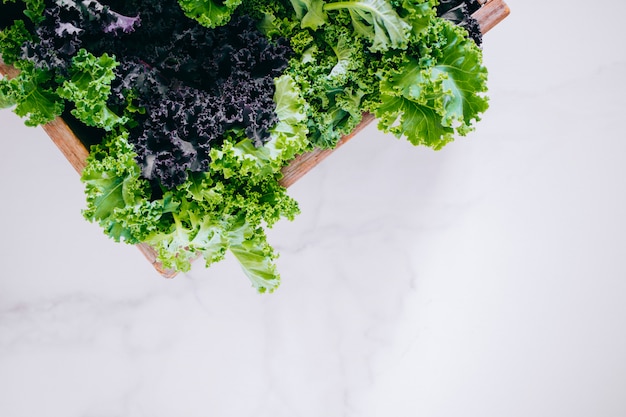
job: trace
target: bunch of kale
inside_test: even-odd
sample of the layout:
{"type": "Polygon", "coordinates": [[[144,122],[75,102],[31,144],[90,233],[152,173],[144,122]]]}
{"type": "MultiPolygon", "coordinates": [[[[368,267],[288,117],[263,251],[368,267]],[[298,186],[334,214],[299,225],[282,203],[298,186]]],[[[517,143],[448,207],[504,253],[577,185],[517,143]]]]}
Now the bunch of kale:
{"type": "Polygon", "coordinates": [[[33,63],[33,69],[53,73],[52,79],[71,78],[75,56],[81,48],[96,56],[108,55],[115,58],[114,74],[107,89],[106,107],[128,126],[130,133],[129,140],[134,146],[144,177],[170,189],[185,182],[189,172],[202,172],[208,169],[210,149],[220,145],[227,131],[234,129],[241,130],[259,147],[269,139],[269,130],[276,122],[274,95],[274,80],[286,67],[291,51],[285,38],[271,42],[255,26],[255,22],[247,16],[237,16],[224,25],[211,30],[185,16],[176,0],[168,0],[156,2],[141,0],[122,2],[70,1],[46,1],[46,7],[34,30],[36,37],[25,42],[21,47],[21,58],[33,63]]]}
{"type": "Polygon", "coordinates": [[[471,18],[478,0],[159,0],[0,0],[4,14],[0,14],[0,56],[20,72],[0,79],[0,106],[9,106],[31,126],[45,124],[61,114],[82,139],[91,149],[82,173],[87,203],[85,218],[100,225],[113,240],[150,245],[163,267],[185,272],[199,255],[210,265],[232,253],[259,292],[273,291],[281,282],[274,261],[277,256],[264,231],[282,218],[293,219],[300,209],[279,181],[284,167],[297,155],[314,148],[334,148],[341,137],[353,130],[366,111],[376,116],[380,130],[438,150],[458,136],[468,134],[488,106],[486,78],[480,47],[468,37],[468,30],[480,42],[478,26],[471,18]]]}

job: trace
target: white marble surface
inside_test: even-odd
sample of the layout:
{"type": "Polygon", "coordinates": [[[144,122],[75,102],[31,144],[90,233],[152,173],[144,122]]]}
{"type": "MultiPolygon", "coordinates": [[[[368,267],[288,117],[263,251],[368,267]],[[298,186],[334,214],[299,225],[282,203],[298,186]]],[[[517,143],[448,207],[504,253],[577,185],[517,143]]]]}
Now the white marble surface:
{"type": "Polygon", "coordinates": [[[290,189],[304,212],[293,222],[282,222],[271,233],[271,241],[281,252],[282,287],[272,295],[256,295],[232,258],[206,271],[198,264],[192,272],[168,281],[157,276],[135,248],[115,244],[82,218],[83,189],[75,173],[41,130],[25,128],[11,112],[1,111],[0,198],[0,417],[355,417],[410,416],[433,417],[622,417],[626,415],[626,137],[623,126],[626,109],[626,53],[622,17],[626,11],[624,2],[509,0],[512,15],[485,37],[485,61],[490,71],[491,108],[474,133],[437,152],[413,147],[369,129],[290,189]]]}

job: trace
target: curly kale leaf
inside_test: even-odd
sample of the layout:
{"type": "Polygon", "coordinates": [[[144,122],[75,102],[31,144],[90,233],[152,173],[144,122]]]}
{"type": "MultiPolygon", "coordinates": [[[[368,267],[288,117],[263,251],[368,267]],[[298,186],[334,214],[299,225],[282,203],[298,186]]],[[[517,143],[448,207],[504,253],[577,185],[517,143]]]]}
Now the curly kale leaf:
{"type": "Polygon", "coordinates": [[[400,4],[396,8],[399,14],[405,21],[411,25],[409,43],[414,44],[420,42],[425,33],[429,31],[432,23],[436,16],[436,5],[438,4],[438,0],[401,0],[400,4]]]}
{"type": "Polygon", "coordinates": [[[19,65],[22,55],[22,46],[33,39],[33,36],[27,28],[23,20],[15,20],[12,25],[0,31],[0,55],[5,64],[15,65],[19,65]]]}
{"type": "Polygon", "coordinates": [[[29,126],[37,126],[50,122],[56,117],[62,114],[66,106],[65,99],[72,104],[71,114],[88,126],[95,126],[110,130],[127,122],[127,118],[116,115],[107,105],[110,89],[110,82],[115,76],[113,71],[117,63],[115,59],[104,54],[98,58],[82,48],[71,60],[67,68],[67,78],[63,79],[55,76],[53,71],[43,68],[39,68],[29,61],[20,61],[20,73],[13,79],[0,79],[0,90],[7,99],[16,104],[14,111],[17,115],[26,118],[25,124],[29,126]]]}
{"type": "Polygon", "coordinates": [[[115,32],[130,33],[134,31],[141,21],[140,16],[125,16],[115,11],[111,10],[109,6],[103,4],[96,0],[55,0],[56,4],[61,8],[68,11],[77,11],[83,22],[81,25],[96,33],[100,32],[109,33],[115,32]]]}
{"type": "Polygon", "coordinates": [[[10,108],[16,104],[14,100],[9,97],[3,90],[4,90],[1,83],[0,86],[0,109],[10,108]]]}
{"type": "Polygon", "coordinates": [[[105,15],[105,23],[103,29],[104,33],[120,33],[128,34],[133,32],[141,23],[141,19],[139,15],[135,16],[125,16],[118,13],[114,11],[109,10],[105,15]]]}
{"type": "Polygon", "coordinates": [[[63,77],[67,75],[68,68],[71,64],[72,57],[81,49],[83,43],[81,37],[85,30],[81,26],[81,16],[73,13],[70,15],[57,6],[46,8],[43,14],[43,20],[35,29],[35,38],[24,44],[21,58],[32,62],[36,67],[53,71],[63,77]]]}
{"type": "MultiPolygon", "coordinates": [[[[24,44],[22,58],[34,62],[36,66],[42,68],[53,69],[61,76],[65,77],[67,73],[67,68],[71,63],[72,58],[82,49],[86,48],[93,51],[92,44],[108,37],[131,32],[137,27],[140,21],[139,17],[126,17],[95,1],[59,1],[43,10],[42,19],[36,27],[35,32],[36,38],[24,44]]],[[[101,50],[95,53],[99,55],[105,51],[101,50]]]]}
{"type": "Polygon", "coordinates": [[[286,72],[291,75],[302,91],[303,96],[309,104],[309,126],[311,143],[315,146],[323,148],[332,148],[342,136],[352,131],[361,120],[365,98],[375,92],[377,80],[370,70],[371,62],[365,50],[364,39],[354,34],[349,27],[338,25],[329,25],[322,31],[315,32],[308,46],[299,57],[293,58],[286,72]]]}
{"type": "Polygon", "coordinates": [[[5,15],[0,18],[0,27],[1,27],[5,17],[19,17],[15,14],[21,14],[29,18],[29,20],[36,23],[42,18],[43,11],[45,7],[45,0],[2,0],[2,3],[8,5],[3,7],[5,15]]]}
{"type": "MultiPolygon", "coordinates": [[[[282,168],[297,155],[303,152],[309,145],[307,122],[308,105],[301,94],[294,80],[288,75],[284,75],[276,79],[276,91],[274,98],[278,123],[274,125],[270,131],[271,139],[265,146],[255,147],[249,137],[238,141],[225,141],[222,146],[211,150],[211,169],[219,172],[226,178],[237,176],[273,176],[279,173],[282,168]]],[[[269,224],[273,222],[266,218],[269,224]]]]}
{"type": "MultiPolygon", "coordinates": [[[[293,218],[298,212],[297,203],[286,195],[286,190],[278,184],[275,176],[259,171],[248,176],[225,178],[220,170],[192,175],[183,185],[165,193],[159,198],[154,198],[148,181],[142,179],[139,167],[134,163],[135,153],[125,134],[111,136],[101,145],[93,148],[81,179],[86,184],[87,206],[84,215],[88,220],[99,223],[107,235],[118,241],[129,243],[147,243],[157,250],[158,258],[164,267],[184,271],[189,270],[192,261],[199,255],[203,256],[207,266],[222,260],[229,250],[234,254],[254,286],[260,292],[273,291],[280,282],[274,261],[277,255],[267,241],[263,224],[270,226],[281,217],[293,218]]],[[[223,164],[236,165],[242,161],[235,159],[223,164]]],[[[221,158],[232,158],[229,153],[221,158]]]]}
{"type": "Polygon", "coordinates": [[[186,87],[173,88],[160,100],[147,108],[147,118],[141,125],[142,133],[132,139],[138,154],[138,161],[142,168],[143,175],[149,179],[158,179],[160,184],[170,189],[181,184],[186,180],[188,172],[202,172],[207,170],[209,162],[209,152],[215,146],[221,146],[225,134],[231,129],[241,129],[255,146],[260,146],[270,139],[270,129],[277,121],[274,109],[276,104],[268,93],[273,93],[274,87],[272,79],[267,77],[252,82],[238,81],[231,78],[221,84],[223,95],[218,96],[212,95],[203,90],[186,87]]]}
{"type": "Polygon", "coordinates": [[[143,177],[152,180],[156,179],[162,185],[171,189],[183,183],[187,178],[188,171],[195,172],[207,171],[208,165],[208,155],[212,144],[223,132],[223,126],[217,123],[212,111],[219,107],[214,104],[211,96],[201,90],[181,86],[170,90],[163,96],[158,98],[146,108],[147,117],[139,127],[140,134],[130,138],[138,155],[137,161],[142,168],[143,177]]]}
{"type": "Polygon", "coordinates": [[[241,2],[241,0],[216,0],[178,0],[181,8],[188,17],[195,20],[205,27],[212,28],[220,26],[228,22],[230,19],[233,12],[241,2]]]}
{"type": "Polygon", "coordinates": [[[403,136],[416,145],[421,144],[438,149],[454,139],[454,134],[464,135],[473,129],[473,123],[480,120],[480,116],[488,107],[488,101],[484,94],[486,90],[487,71],[482,65],[482,54],[474,42],[466,38],[465,31],[444,20],[438,19],[430,34],[438,41],[428,44],[440,46],[431,51],[430,57],[423,50],[419,61],[411,56],[396,58],[380,71],[380,101],[372,105],[375,114],[379,120],[379,128],[399,136],[403,136]]]}
{"type": "MultiPolygon", "coordinates": [[[[290,50],[284,41],[270,42],[255,26],[252,20],[246,17],[236,17],[224,26],[210,31],[204,28],[198,29],[193,38],[202,37],[204,46],[189,56],[203,57],[192,66],[171,68],[170,65],[183,65],[176,59],[163,59],[162,55],[144,57],[155,58],[153,70],[136,61],[123,63],[118,80],[113,87],[112,102],[123,108],[130,94],[145,111],[143,116],[136,115],[137,127],[133,129],[130,140],[135,146],[144,177],[171,189],[183,183],[190,172],[202,172],[208,169],[210,150],[215,146],[220,146],[226,133],[231,130],[241,131],[258,147],[270,140],[270,130],[277,122],[274,99],[274,79],[285,69],[290,50]],[[205,67],[203,72],[198,66],[205,67]]],[[[180,51],[175,40],[170,52],[180,51]]],[[[185,33],[180,39],[187,39],[189,32],[185,33]]]]}
{"type": "MultiPolygon", "coordinates": [[[[0,55],[6,64],[11,64],[21,70],[13,79],[5,78],[0,78],[0,94],[7,105],[15,106],[13,111],[19,116],[24,117],[26,126],[37,126],[51,121],[63,111],[65,106],[63,100],[55,93],[56,85],[54,73],[46,68],[37,68],[33,62],[22,60],[22,49],[25,44],[33,40],[34,36],[30,31],[23,19],[15,19],[11,24],[0,31],[0,55]]],[[[35,1],[22,6],[36,7],[35,1]]],[[[28,8],[20,10],[33,10],[28,8]]]]}
{"type": "Polygon", "coordinates": [[[115,77],[114,69],[117,65],[117,61],[106,54],[96,57],[82,48],[72,59],[72,64],[69,70],[68,77],[56,91],[59,96],[74,103],[74,108],[70,111],[76,118],[89,126],[97,126],[109,131],[116,127],[126,123],[126,118],[117,115],[106,105],[110,92],[110,83],[115,77]]]}
{"type": "Polygon", "coordinates": [[[259,227],[255,228],[244,221],[240,221],[236,228],[233,228],[228,235],[230,241],[229,248],[230,252],[234,255],[242,267],[243,271],[250,280],[253,287],[257,289],[260,293],[272,292],[280,285],[280,278],[274,261],[278,256],[272,247],[268,242],[263,229],[259,227]]]}
{"type": "Polygon", "coordinates": [[[397,12],[390,2],[386,0],[353,0],[329,2],[322,0],[290,0],[297,17],[301,22],[301,27],[316,30],[325,25],[334,25],[338,23],[329,17],[329,13],[347,12],[351,19],[354,32],[368,40],[370,51],[385,51],[391,48],[402,49],[406,47],[411,26],[397,12]]]}
{"type": "Polygon", "coordinates": [[[65,107],[65,102],[55,93],[56,85],[53,79],[53,75],[48,71],[36,68],[32,65],[25,63],[21,67],[20,73],[14,78],[10,79],[4,78],[0,79],[0,94],[4,96],[7,101],[15,104],[14,113],[21,117],[25,118],[25,124],[28,126],[38,126],[49,122],[62,113],[65,107]]]}
{"type": "Polygon", "coordinates": [[[110,134],[101,144],[92,147],[85,168],[80,179],[85,183],[85,191],[87,198],[87,205],[83,213],[85,218],[99,224],[107,235],[115,240],[133,244],[141,242],[148,236],[169,225],[167,214],[175,210],[178,205],[167,198],[152,200],[150,186],[148,182],[140,177],[140,170],[135,161],[135,154],[132,146],[128,142],[128,133],[110,134]]]}
{"type": "Polygon", "coordinates": [[[180,271],[188,271],[192,261],[199,255],[203,257],[207,266],[222,260],[229,250],[235,255],[255,288],[260,292],[273,291],[278,285],[280,280],[274,261],[278,256],[267,241],[262,221],[265,211],[269,208],[291,217],[297,213],[297,206],[294,201],[286,196],[284,188],[279,187],[275,180],[256,181],[247,184],[221,179],[217,175],[199,174],[186,183],[186,188],[182,187],[170,193],[173,201],[180,204],[171,215],[172,220],[169,227],[146,237],[144,241],[156,249],[159,260],[165,268],[174,268],[180,271]]]}
{"type": "Polygon", "coordinates": [[[275,262],[277,255],[267,241],[264,227],[270,227],[282,218],[293,219],[299,211],[297,204],[279,183],[280,170],[284,163],[307,146],[306,105],[295,83],[287,76],[281,76],[276,82],[275,99],[279,121],[271,130],[271,139],[264,147],[255,147],[250,139],[240,133],[230,131],[222,147],[211,149],[211,162],[206,173],[191,173],[182,185],[156,196],[149,182],[141,177],[141,168],[135,163],[136,154],[127,134],[109,135],[102,145],[93,147],[82,178],[85,183],[88,203],[84,214],[87,219],[99,223],[111,238],[129,243],[144,242],[154,247],[163,266],[181,271],[187,271],[196,257],[203,256],[207,266],[222,259],[230,251],[239,262],[254,287],[260,292],[271,292],[280,284],[275,262]]]}
{"type": "Polygon", "coordinates": [[[90,37],[99,37],[107,32],[108,28],[127,27],[131,24],[123,17],[97,2],[56,1],[45,8],[37,2],[26,2],[27,11],[41,10],[40,15],[31,31],[23,20],[16,20],[13,25],[0,33],[0,52],[21,71],[13,81],[2,81],[2,88],[6,97],[16,103],[15,113],[27,118],[25,123],[30,126],[47,123],[63,112],[66,100],[71,102],[73,115],[89,126],[97,126],[109,130],[126,122],[125,118],[116,116],[106,105],[111,81],[114,77],[113,69],[117,64],[114,58],[102,53],[98,58],[83,47],[89,44],[90,37]]]}

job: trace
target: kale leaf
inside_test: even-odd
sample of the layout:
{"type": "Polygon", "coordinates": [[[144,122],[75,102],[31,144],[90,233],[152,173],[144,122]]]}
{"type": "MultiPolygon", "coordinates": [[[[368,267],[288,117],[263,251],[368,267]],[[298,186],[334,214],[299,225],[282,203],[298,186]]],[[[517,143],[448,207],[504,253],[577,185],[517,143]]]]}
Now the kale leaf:
{"type": "MultiPolygon", "coordinates": [[[[128,97],[136,101],[132,108],[142,108],[142,114],[133,114],[136,125],[131,131],[130,141],[135,147],[143,176],[171,189],[185,182],[189,172],[205,172],[209,164],[209,153],[212,147],[221,145],[225,134],[230,130],[242,130],[255,146],[261,146],[269,140],[271,127],[277,123],[274,99],[274,79],[286,68],[291,50],[283,39],[272,43],[256,28],[253,20],[245,16],[238,16],[223,26],[211,30],[198,25],[173,32],[169,42],[147,43],[150,39],[141,28],[136,33],[143,41],[141,50],[131,51],[133,60],[123,61],[114,84],[110,101],[112,106],[120,108],[128,107],[128,97]]],[[[155,14],[143,17],[153,26],[155,14]]]]}
{"type": "Polygon", "coordinates": [[[267,241],[264,227],[270,227],[282,218],[292,219],[300,212],[297,203],[287,195],[285,188],[279,185],[280,171],[286,162],[307,147],[306,105],[295,83],[289,76],[284,75],[276,79],[275,98],[278,121],[271,129],[271,140],[264,147],[255,147],[250,139],[234,131],[230,131],[222,147],[211,149],[211,161],[207,172],[191,173],[184,183],[157,196],[149,182],[141,176],[141,169],[135,162],[136,154],[127,132],[120,134],[110,133],[103,143],[92,148],[82,179],[86,183],[87,205],[83,215],[89,220],[96,222],[114,239],[128,243],[144,242],[154,247],[163,266],[181,271],[189,270],[192,261],[200,255],[204,258],[207,266],[219,261],[231,252],[240,263],[254,288],[261,292],[271,292],[278,287],[280,280],[275,263],[277,255],[267,241]]]}
{"type": "Polygon", "coordinates": [[[475,43],[464,36],[464,30],[443,19],[437,19],[426,33],[424,43],[415,44],[418,50],[409,55],[400,54],[390,59],[382,61],[380,73],[380,101],[372,103],[372,110],[379,121],[378,125],[380,129],[408,139],[411,143],[439,149],[454,139],[455,134],[465,135],[473,129],[473,123],[480,120],[480,116],[488,107],[488,101],[484,94],[487,89],[487,70],[482,64],[482,53],[475,43]]]}

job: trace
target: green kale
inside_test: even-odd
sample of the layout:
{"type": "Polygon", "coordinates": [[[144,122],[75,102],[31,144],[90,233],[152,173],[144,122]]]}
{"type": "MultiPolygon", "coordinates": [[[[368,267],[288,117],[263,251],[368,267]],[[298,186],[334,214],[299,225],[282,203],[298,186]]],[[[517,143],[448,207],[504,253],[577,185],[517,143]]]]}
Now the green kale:
{"type": "Polygon", "coordinates": [[[238,260],[251,283],[260,292],[271,292],[281,283],[275,262],[278,255],[267,241],[266,230],[282,219],[294,219],[300,208],[280,183],[283,168],[297,155],[314,148],[332,148],[358,125],[364,112],[374,113],[382,130],[438,150],[457,135],[466,135],[489,105],[485,96],[487,75],[480,48],[469,39],[466,30],[436,14],[453,7],[450,1],[438,8],[438,0],[163,0],[51,1],[35,0],[4,0],[28,19],[0,18],[0,55],[20,71],[0,80],[0,107],[11,107],[32,126],[51,121],[66,109],[83,124],[98,128],[105,140],[93,146],[82,175],[86,196],[85,218],[100,225],[106,234],[116,241],[152,245],[163,267],[187,272],[193,260],[202,256],[208,266],[231,254],[238,260]]]}
{"type": "Polygon", "coordinates": [[[324,6],[324,0],[290,0],[297,17],[301,22],[301,27],[316,30],[325,24],[328,19],[324,6]]]}
{"type": "MultiPolygon", "coordinates": [[[[311,34],[311,42],[300,56],[293,58],[287,71],[298,84],[309,106],[309,138],[313,146],[321,148],[333,148],[340,138],[354,129],[362,119],[364,97],[374,93],[378,81],[370,70],[371,63],[364,46],[364,40],[345,25],[333,24],[311,34]]],[[[306,29],[302,29],[307,33],[311,33],[306,29]]]]}
{"type": "Polygon", "coordinates": [[[116,60],[106,54],[97,57],[82,48],[72,59],[72,64],[69,69],[68,79],[64,81],[56,91],[59,96],[74,103],[74,107],[70,113],[88,126],[96,126],[109,131],[118,126],[124,125],[128,120],[124,117],[120,117],[107,107],[107,103],[111,90],[111,82],[115,77],[115,69],[118,64],[116,60]]]}
{"type": "Polygon", "coordinates": [[[352,1],[343,1],[327,3],[324,7],[325,11],[346,10],[349,12],[352,19],[352,24],[355,32],[364,37],[370,42],[370,50],[375,51],[385,51],[389,49],[403,49],[407,46],[409,32],[412,26],[401,18],[391,4],[386,0],[354,0],[352,1]]]}
{"type": "Polygon", "coordinates": [[[215,1],[211,0],[178,0],[181,8],[188,17],[194,19],[202,25],[209,28],[214,28],[223,25],[229,21],[233,12],[241,2],[241,0],[219,0],[215,1]]]}
{"type": "Polygon", "coordinates": [[[14,100],[12,99],[3,91],[2,84],[0,84],[0,109],[10,108],[16,104],[14,100]]]}
{"type": "Polygon", "coordinates": [[[367,40],[371,51],[384,51],[390,49],[402,49],[406,46],[411,25],[399,15],[391,3],[386,0],[354,0],[330,2],[324,2],[324,0],[290,0],[295,11],[297,18],[301,20],[301,27],[316,30],[325,25],[332,25],[336,23],[329,17],[329,12],[347,11],[351,19],[353,31],[367,40]]]}
{"type": "Polygon", "coordinates": [[[45,0],[2,0],[2,4],[9,4],[10,6],[5,8],[12,12],[19,9],[21,14],[27,17],[33,22],[39,22],[42,18],[43,13],[45,6],[45,0]]]}
{"type": "Polygon", "coordinates": [[[264,147],[255,147],[250,139],[240,132],[232,131],[223,146],[211,150],[211,162],[207,172],[193,173],[184,183],[173,189],[155,193],[148,181],[141,177],[141,169],[135,162],[136,154],[126,132],[119,134],[110,134],[103,144],[92,147],[87,166],[83,172],[82,179],[86,185],[87,209],[83,212],[86,218],[99,224],[112,239],[129,243],[147,243],[157,250],[158,259],[165,267],[187,272],[195,258],[202,255],[207,266],[222,259],[230,251],[236,258],[256,289],[261,292],[273,291],[280,281],[274,261],[277,255],[266,239],[265,228],[272,226],[282,218],[293,219],[299,211],[297,204],[279,183],[282,166],[307,147],[306,105],[294,81],[287,76],[281,76],[276,81],[275,103],[279,121],[270,131],[271,139],[264,147]]]}
{"type": "Polygon", "coordinates": [[[0,31],[0,55],[5,64],[15,65],[20,61],[22,53],[22,46],[27,42],[33,40],[33,36],[26,26],[25,22],[22,20],[15,20],[12,25],[0,31]]]}
{"type": "Polygon", "coordinates": [[[464,30],[442,19],[436,19],[422,39],[430,41],[416,44],[404,54],[398,55],[383,61],[379,72],[380,84],[380,97],[378,102],[371,103],[371,109],[379,120],[378,127],[399,137],[406,137],[411,143],[439,149],[454,139],[455,134],[464,135],[473,129],[473,123],[480,120],[480,116],[488,107],[488,101],[484,94],[486,90],[487,70],[482,65],[482,53],[475,43],[468,38],[464,30]]]}
{"type": "Polygon", "coordinates": [[[28,126],[36,126],[47,123],[51,121],[62,113],[65,107],[65,103],[56,93],[56,84],[50,71],[35,68],[31,63],[25,62],[20,65],[21,70],[17,76],[11,79],[5,78],[0,79],[0,92],[8,101],[16,104],[13,110],[18,116],[25,118],[25,124],[28,126]]]}
{"type": "Polygon", "coordinates": [[[158,200],[151,200],[151,190],[149,182],[140,177],[141,171],[135,160],[135,153],[128,141],[128,132],[109,134],[102,143],[91,148],[86,167],[82,173],[81,179],[85,184],[85,192],[87,199],[87,204],[83,214],[85,218],[98,223],[107,235],[115,240],[133,244],[139,243],[149,235],[159,230],[162,218],[176,207],[166,198],[158,200]]]}

